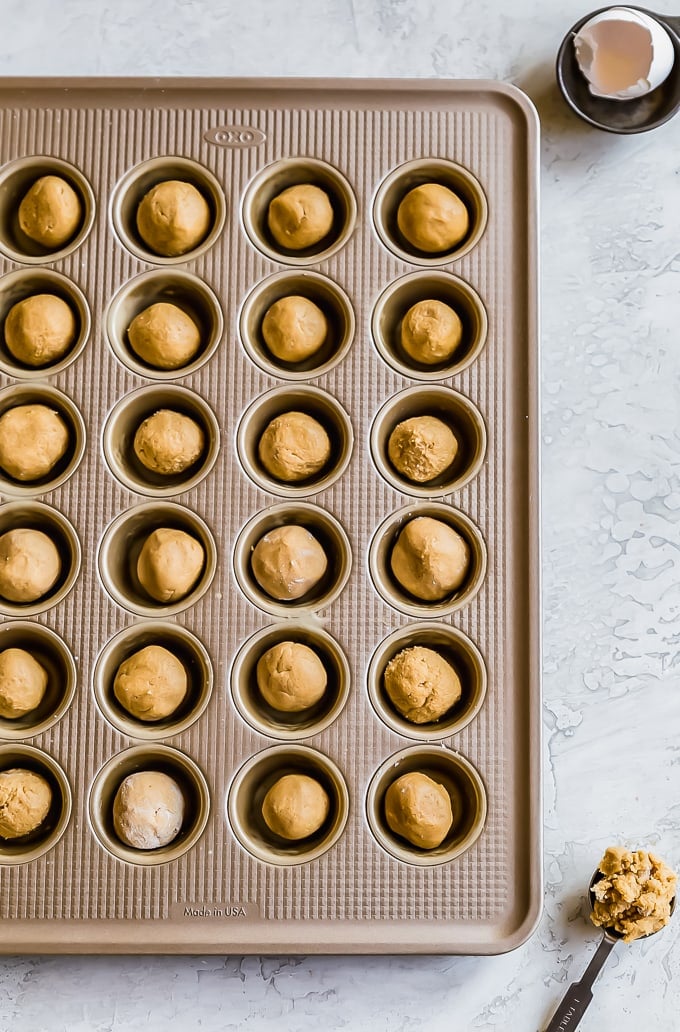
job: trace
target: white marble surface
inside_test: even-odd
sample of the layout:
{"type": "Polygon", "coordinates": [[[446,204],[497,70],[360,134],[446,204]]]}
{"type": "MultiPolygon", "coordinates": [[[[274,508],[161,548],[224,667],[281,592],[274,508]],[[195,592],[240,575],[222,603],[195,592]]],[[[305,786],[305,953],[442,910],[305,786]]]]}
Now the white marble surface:
{"type": "MultiPolygon", "coordinates": [[[[680,348],[680,261],[678,123],[641,137],[617,138],[588,129],[567,112],[557,94],[551,67],[561,36],[587,9],[580,0],[477,0],[145,0],[0,0],[0,68],[4,74],[404,75],[500,78],[520,84],[536,102],[542,119],[543,213],[543,487],[546,907],[539,929],[526,946],[500,958],[0,958],[0,1032],[130,1032],[167,1030],[253,1030],[370,1029],[398,1032],[542,1028],[569,981],[581,975],[597,938],[584,919],[584,888],[603,848],[612,841],[654,847],[675,866],[680,865],[680,814],[677,788],[680,757],[680,348]]],[[[670,1032],[680,1026],[680,950],[671,949],[680,935],[679,921],[653,940],[616,951],[598,986],[583,1029],[670,1032]]]]}

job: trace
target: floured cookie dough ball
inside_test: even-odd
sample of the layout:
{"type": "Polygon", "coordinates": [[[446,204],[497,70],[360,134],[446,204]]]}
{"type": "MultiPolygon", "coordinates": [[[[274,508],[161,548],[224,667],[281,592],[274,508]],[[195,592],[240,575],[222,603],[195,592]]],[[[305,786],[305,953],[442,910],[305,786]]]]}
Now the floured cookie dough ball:
{"type": "Polygon", "coordinates": [[[440,476],[452,463],[458,450],[458,443],[449,426],[437,417],[425,415],[410,418],[399,423],[391,433],[388,442],[388,454],[390,461],[397,471],[411,481],[418,483],[426,483],[440,476]]]}
{"type": "Polygon", "coordinates": [[[182,413],[166,409],[162,409],[145,419],[136,431],[133,444],[135,454],[144,467],[152,472],[164,475],[175,475],[183,472],[194,464],[199,458],[204,449],[205,437],[202,427],[192,418],[182,413]]]}
{"type": "Polygon", "coordinates": [[[16,839],[35,831],[43,822],[47,816],[52,802],[52,791],[47,779],[33,771],[21,768],[12,768],[0,772],[0,838],[8,840],[16,839]]]}
{"type": "Polygon", "coordinates": [[[446,304],[437,300],[424,300],[418,302],[409,309],[404,317],[401,327],[401,343],[404,350],[414,361],[427,365],[435,365],[449,360],[461,343],[463,334],[463,325],[456,311],[446,304]]]}
{"type": "Polygon", "coordinates": [[[141,771],[129,775],[119,786],[113,805],[113,819],[115,832],[124,843],[134,848],[148,850],[161,848],[171,843],[178,836],[184,818],[185,802],[181,789],[174,779],[160,771],[141,771]]]}
{"type": "Polygon", "coordinates": [[[176,305],[166,302],[157,302],[140,312],[132,321],[128,329],[128,340],[134,352],[148,365],[161,369],[176,369],[188,364],[195,356],[201,347],[201,334],[199,328],[189,314],[176,305]]]}
{"type": "Polygon", "coordinates": [[[432,849],[441,845],[454,822],[450,797],[444,786],[421,772],[411,772],[401,776],[389,786],[385,795],[385,817],[391,830],[421,849],[432,849]]]}
{"type": "Polygon", "coordinates": [[[470,559],[470,549],[464,538],[448,524],[441,520],[429,517],[418,517],[409,521],[400,533],[391,555],[390,564],[395,578],[410,594],[423,601],[439,601],[461,586],[468,572],[470,559]]]}
{"type": "Polygon", "coordinates": [[[307,594],[324,576],[328,563],[323,547],[306,528],[296,525],[285,525],[266,533],[255,546],[251,559],[253,573],[259,585],[269,596],[282,601],[296,600],[307,594]]]}
{"type": "Polygon", "coordinates": [[[31,239],[46,248],[54,250],[71,240],[79,228],[82,218],[82,205],[78,194],[68,182],[60,176],[46,175],[38,179],[31,187],[21,201],[18,212],[20,229],[31,239]]]}
{"type": "Polygon", "coordinates": [[[300,840],[306,838],[319,830],[328,816],[330,805],[328,794],[319,782],[310,776],[298,774],[290,774],[282,777],[271,787],[265,796],[262,806],[262,816],[272,832],[288,840],[300,840]]]}
{"type": "Polygon", "coordinates": [[[298,184],[285,189],[270,202],[268,212],[268,226],[276,242],[283,248],[296,251],[311,247],[318,243],[331,231],[333,223],[333,210],[327,193],[319,187],[312,184],[298,184]]]}
{"type": "Polygon", "coordinates": [[[441,654],[427,647],[416,646],[404,649],[391,659],[384,671],[384,684],[387,695],[400,714],[413,723],[422,724],[439,720],[460,699],[462,691],[460,679],[451,664],[445,660],[441,654]]]}
{"type": "Polygon", "coordinates": [[[69,432],[66,424],[59,413],[42,404],[28,404],[15,407],[4,412],[0,418],[0,465],[13,479],[30,482],[47,476],[65,453],[69,444],[69,432]]]}
{"type": "Polygon", "coordinates": [[[318,702],[324,695],[327,684],[327,676],[325,668],[316,652],[303,643],[288,641],[284,641],[277,644],[266,651],[258,661],[256,670],[257,684],[262,696],[271,707],[279,711],[297,713],[309,708],[318,702]]]}
{"type": "Polygon", "coordinates": [[[46,595],[55,584],[61,571],[61,562],[57,548],[51,538],[44,532],[29,528],[17,528],[0,535],[0,596],[11,602],[22,603],[34,602],[46,595]]]}
{"type": "Polygon", "coordinates": [[[137,561],[137,575],[141,585],[154,600],[164,603],[177,602],[187,596],[199,580],[205,564],[205,553],[202,544],[195,538],[184,531],[173,528],[158,528],[147,537],[143,545],[137,561]]]}
{"type": "Polygon", "coordinates": [[[76,319],[70,306],[59,296],[48,294],[36,294],[17,302],[9,311],[4,326],[4,335],[7,348],[16,360],[32,367],[41,367],[55,362],[68,353],[75,341],[77,330],[76,319]]]}
{"type": "Polygon", "coordinates": [[[48,683],[48,674],[42,665],[26,650],[19,648],[7,648],[0,653],[0,717],[13,720],[21,717],[37,708],[43,699],[48,683]]]}
{"type": "Polygon", "coordinates": [[[600,878],[592,885],[593,905],[591,919],[594,924],[623,937],[625,943],[654,933],[664,927],[670,920],[677,887],[677,875],[664,861],[652,853],[642,849],[631,851],[623,847],[612,846],[607,849],[599,865],[600,878]]]}
{"type": "Polygon", "coordinates": [[[439,253],[451,250],[466,237],[469,227],[469,215],[465,203],[452,191],[438,183],[425,183],[409,191],[400,203],[397,214],[397,221],[400,232],[411,245],[421,251],[428,253],[439,253]]]}
{"type": "Polygon", "coordinates": [[[266,470],[274,477],[285,482],[294,482],[304,480],[320,472],[328,461],[331,453],[331,446],[328,434],[319,421],[306,413],[292,411],[277,416],[267,426],[259,441],[258,452],[261,461],[266,470]]]}
{"type": "Polygon", "coordinates": [[[157,184],[144,196],[137,210],[136,224],[141,237],[151,250],[163,257],[175,257],[186,253],[199,245],[208,234],[211,224],[211,212],[206,199],[194,185],[185,181],[169,180],[157,184]]]}
{"type": "Polygon", "coordinates": [[[187,692],[187,675],[183,663],[171,652],[162,646],[148,645],[130,656],[119,666],[114,681],[113,690],[117,700],[135,718],[147,722],[162,720],[173,714],[183,701],[187,692]]]}
{"type": "Polygon", "coordinates": [[[291,295],[280,299],[272,304],[266,313],[262,325],[262,333],[267,347],[275,357],[284,362],[300,362],[310,357],[320,350],[326,339],[328,328],[327,320],[322,310],[312,301],[306,297],[291,295]]]}

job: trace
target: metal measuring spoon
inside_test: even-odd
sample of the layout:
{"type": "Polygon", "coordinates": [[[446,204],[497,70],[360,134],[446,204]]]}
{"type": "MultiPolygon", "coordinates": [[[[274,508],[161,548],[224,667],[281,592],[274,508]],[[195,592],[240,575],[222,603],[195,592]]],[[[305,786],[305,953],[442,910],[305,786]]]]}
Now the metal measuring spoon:
{"type": "Polygon", "coordinates": [[[680,17],[660,15],[647,9],[631,6],[630,10],[642,12],[659,23],[667,32],[673,44],[674,52],[674,61],[672,69],[666,80],[655,89],[643,96],[626,100],[610,100],[592,95],[585,77],[579,68],[574,47],[574,38],[585,23],[595,16],[611,8],[607,7],[589,13],[579,20],[569,31],[562,42],[556,59],[556,74],[559,87],[567,103],[578,116],[597,128],[617,134],[632,134],[648,131],[659,126],[671,118],[680,107],[680,17]]]}

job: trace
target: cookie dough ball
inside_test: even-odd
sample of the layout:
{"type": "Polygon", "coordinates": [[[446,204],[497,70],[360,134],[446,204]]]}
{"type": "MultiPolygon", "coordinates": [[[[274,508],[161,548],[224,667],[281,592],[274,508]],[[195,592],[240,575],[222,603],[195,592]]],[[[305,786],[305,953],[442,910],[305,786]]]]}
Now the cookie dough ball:
{"type": "Polygon", "coordinates": [[[188,364],[195,356],[201,347],[201,333],[195,322],[182,308],[167,302],[156,302],[135,316],[128,329],[128,340],[133,351],[147,364],[156,368],[169,370],[179,368],[188,364]]]}
{"type": "Polygon", "coordinates": [[[4,412],[0,418],[0,466],[13,478],[20,481],[33,481],[48,475],[66,452],[69,442],[69,430],[59,413],[42,404],[29,404],[15,407],[4,412]]]}
{"type": "Polygon", "coordinates": [[[187,677],[185,667],[174,654],[162,646],[150,645],[133,654],[119,666],[114,681],[113,690],[117,700],[135,718],[147,722],[162,720],[175,712],[185,698],[187,691],[187,677]]]}
{"type": "Polygon", "coordinates": [[[167,257],[175,257],[186,253],[199,245],[208,234],[211,224],[211,212],[206,199],[193,184],[183,181],[169,180],[157,184],[144,196],[138,207],[136,220],[137,228],[143,240],[155,254],[167,257]]]}
{"type": "Polygon", "coordinates": [[[63,178],[53,175],[46,175],[38,179],[31,187],[21,201],[18,214],[20,228],[31,239],[46,248],[54,250],[67,243],[76,233],[82,221],[82,206],[79,196],[70,184],[63,178]]]}
{"type": "Polygon", "coordinates": [[[57,548],[49,536],[43,532],[29,528],[17,528],[0,535],[0,596],[11,602],[22,603],[34,602],[46,595],[55,584],[61,571],[61,562],[57,548]]]}
{"type": "Polygon", "coordinates": [[[266,651],[258,661],[256,671],[257,685],[265,701],[273,708],[281,712],[298,713],[316,704],[324,695],[327,685],[327,676],[325,668],[316,652],[300,642],[284,641],[277,644],[266,651]]]}
{"type": "Polygon", "coordinates": [[[432,849],[437,847],[443,842],[453,823],[453,816],[450,796],[443,786],[421,772],[411,772],[401,776],[389,786],[385,795],[385,814],[388,825],[392,831],[422,849],[432,849]]]}
{"type": "Polygon", "coordinates": [[[21,768],[12,768],[0,772],[0,838],[8,840],[19,838],[36,830],[46,818],[52,802],[52,790],[47,780],[33,771],[21,768]]]}
{"type": "Polygon", "coordinates": [[[461,586],[467,574],[470,560],[470,550],[466,540],[444,521],[429,517],[418,517],[409,521],[400,533],[391,555],[390,563],[393,574],[404,589],[417,598],[426,601],[439,601],[461,586]]]}
{"type": "Polygon", "coordinates": [[[68,353],[75,341],[77,330],[76,319],[70,306],[59,296],[48,294],[37,294],[26,298],[11,307],[4,325],[4,335],[7,348],[16,360],[35,368],[54,363],[68,353]]]}
{"type": "Polygon", "coordinates": [[[280,246],[289,250],[299,251],[314,246],[330,233],[333,223],[333,210],[327,193],[322,189],[312,184],[298,184],[285,189],[270,202],[268,212],[268,225],[274,239],[280,246]]]}
{"type": "Polygon", "coordinates": [[[460,679],[451,664],[445,660],[441,654],[427,647],[415,646],[403,650],[394,656],[385,669],[384,676],[384,687],[389,698],[399,713],[412,723],[421,724],[438,720],[460,699],[462,691],[460,679]]]}
{"type": "Polygon", "coordinates": [[[137,575],[141,585],[154,600],[163,603],[171,603],[179,601],[188,595],[199,580],[205,564],[205,553],[202,544],[187,532],[173,528],[158,528],[147,537],[143,545],[137,561],[137,575]]]}
{"type": "Polygon", "coordinates": [[[169,844],[177,837],[183,822],[185,805],[182,791],[174,779],[160,771],[140,771],[126,777],[119,787],[113,803],[113,819],[115,832],[124,843],[134,848],[148,850],[160,848],[169,844]]]}
{"type": "Polygon", "coordinates": [[[397,221],[400,232],[411,245],[421,251],[428,253],[439,253],[451,250],[465,238],[469,229],[469,215],[465,203],[452,191],[438,183],[425,183],[409,191],[400,203],[397,214],[397,221]]]}
{"type": "Polygon", "coordinates": [[[165,475],[175,475],[183,472],[190,467],[199,459],[204,448],[205,436],[202,428],[195,420],[179,412],[162,408],[141,423],[135,434],[133,445],[135,454],[144,467],[154,473],[165,475]]]}
{"type": "Polygon", "coordinates": [[[463,327],[460,317],[449,305],[437,300],[424,300],[418,302],[409,309],[403,319],[401,329],[401,343],[404,350],[414,361],[427,365],[435,365],[450,359],[462,341],[463,327]]]}
{"type": "Polygon", "coordinates": [[[0,652],[0,717],[13,720],[21,717],[37,708],[43,699],[48,683],[48,674],[42,665],[26,650],[19,648],[9,648],[0,652]]]}
{"type": "Polygon", "coordinates": [[[282,777],[271,787],[265,796],[262,806],[262,816],[271,831],[287,840],[298,840],[306,838],[319,830],[328,816],[330,805],[328,794],[318,781],[308,775],[290,774],[282,777]]]}
{"type": "Polygon", "coordinates": [[[388,454],[390,461],[397,471],[411,481],[418,483],[427,483],[441,475],[452,463],[458,450],[458,443],[449,426],[444,422],[436,417],[425,415],[410,418],[399,423],[391,433],[388,442],[388,454]]]}
{"type": "Polygon", "coordinates": [[[320,472],[328,461],[331,453],[331,446],[328,434],[322,425],[314,418],[306,413],[291,411],[275,417],[268,425],[259,441],[258,450],[259,457],[264,467],[273,477],[285,482],[294,482],[304,480],[320,472]]]}
{"type": "Polygon", "coordinates": [[[270,306],[265,315],[262,325],[262,333],[267,347],[275,357],[284,362],[300,362],[310,357],[320,350],[326,339],[328,328],[327,320],[323,312],[316,304],[306,297],[291,295],[280,299],[270,306]]]}
{"type": "Polygon", "coordinates": [[[251,560],[253,573],[260,586],[269,596],[282,601],[296,600],[307,594],[324,576],[328,563],[323,547],[306,528],[296,525],[285,525],[266,533],[255,546],[251,560]]]}

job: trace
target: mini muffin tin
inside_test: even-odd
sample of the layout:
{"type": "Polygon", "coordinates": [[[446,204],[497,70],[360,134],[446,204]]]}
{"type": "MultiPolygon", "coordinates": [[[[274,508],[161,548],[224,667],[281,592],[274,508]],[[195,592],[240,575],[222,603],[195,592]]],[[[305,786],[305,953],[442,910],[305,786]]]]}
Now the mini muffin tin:
{"type": "Polygon", "coordinates": [[[31,526],[50,533],[62,558],[62,574],[49,595],[28,606],[0,600],[0,647],[24,647],[47,667],[49,685],[40,708],[17,721],[0,720],[0,770],[20,765],[44,774],[53,786],[53,805],[43,826],[24,840],[0,841],[0,949],[6,952],[502,952],[526,940],[541,913],[541,873],[537,362],[537,118],[525,96],[511,86],[480,81],[5,80],[0,88],[0,413],[16,404],[39,401],[60,411],[71,432],[70,448],[52,475],[30,486],[0,474],[0,531],[31,526]],[[472,555],[469,575],[457,593],[433,605],[408,596],[390,573],[389,554],[403,525],[418,514],[443,519],[466,538],[472,555]],[[175,841],[160,850],[136,851],[116,837],[112,801],[123,778],[138,770],[162,770],[176,779],[185,795],[185,821],[175,841]],[[392,656],[411,644],[433,647],[454,662],[464,687],[459,703],[435,724],[411,725],[390,705],[381,677],[392,656]],[[212,227],[194,251],[171,259],[153,254],[136,230],[135,209],[150,187],[167,178],[192,182],[209,203],[212,227]],[[288,523],[307,527],[325,547],[329,570],[313,591],[293,604],[268,598],[253,576],[249,557],[262,534],[288,523]],[[119,663],[150,643],[175,651],[188,672],[188,696],[173,716],[150,725],[122,710],[112,688],[119,663]],[[5,345],[1,326],[14,302],[40,292],[58,294],[73,308],[78,330],[72,351],[42,370],[17,363],[5,345]],[[423,852],[390,831],[383,798],[392,780],[409,771],[424,771],[447,787],[455,825],[438,848],[423,852]],[[395,212],[408,189],[431,180],[454,188],[469,209],[471,231],[449,254],[423,255],[400,236],[395,212]],[[258,459],[257,439],[272,418],[290,410],[307,412],[322,423],[331,437],[331,460],[310,482],[279,484],[258,459]],[[201,542],[207,560],[189,596],[166,606],[151,600],[137,580],[136,560],[146,535],[158,526],[181,528],[201,542]],[[256,691],[255,668],[264,651],[285,640],[315,648],[328,674],[327,695],[304,713],[278,713],[256,691]],[[149,367],[130,349],[126,329],[137,313],[158,300],[185,307],[201,328],[202,346],[189,365],[175,371],[149,367]],[[430,485],[409,484],[390,464],[386,442],[400,419],[432,414],[450,424],[460,444],[453,467],[430,485]],[[18,203],[35,178],[52,172],[66,177],[82,199],[83,219],[74,239],[52,254],[26,239],[17,224],[18,203]],[[137,425],[161,406],[191,415],[204,429],[204,453],[182,474],[164,479],[141,466],[132,447],[137,425]],[[281,251],[266,226],[268,201],[288,186],[312,182],[327,190],[335,216],[329,236],[303,252],[281,251]],[[325,823],[307,840],[292,843],[271,833],[260,815],[263,797],[280,775],[309,773],[323,784],[331,802],[325,823]],[[285,366],[268,351],[260,327],[268,306],[290,293],[308,297],[324,310],[330,330],[322,351],[303,362],[285,366]],[[399,325],[410,305],[429,298],[452,303],[463,321],[464,341],[449,363],[421,367],[400,349],[399,325]]]}

